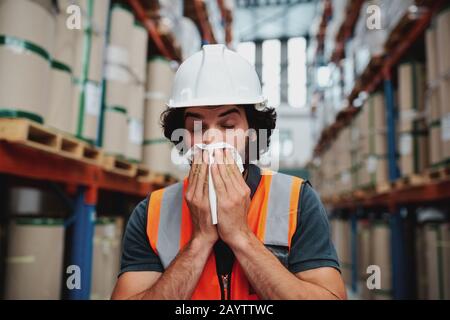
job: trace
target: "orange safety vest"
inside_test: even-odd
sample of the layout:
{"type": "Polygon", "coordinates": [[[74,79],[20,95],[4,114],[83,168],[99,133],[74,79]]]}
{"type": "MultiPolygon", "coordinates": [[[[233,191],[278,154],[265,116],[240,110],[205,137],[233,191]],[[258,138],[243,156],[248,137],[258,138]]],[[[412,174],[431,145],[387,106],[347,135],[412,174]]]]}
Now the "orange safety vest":
{"type": "MultiPolygon", "coordinates": [[[[290,250],[291,240],[296,229],[298,205],[303,179],[280,173],[266,172],[262,177],[250,204],[248,215],[248,223],[250,228],[261,242],[267,245],[284,246],[290,250]]],[[[189,209],[184,196],[188,182],[187,177],[184,181],[156,191],[152,192],[148,206],[147,235],[151,246],[158,255],[165,269],[170,263],[189,241],[192,234],[192,223],[189,209]]],[[[215,254],[212,252],[207,261],[202,274],[192,296],[193,300],[220,300],[222,296],[227,296],[222,288],[216,269],[215,254]]],[[[259,299],[256,293],[251,292],[249,283],[240,264],[235,260],[232,268],[229,297],[233,300],[254,300],[259,299]]]]}

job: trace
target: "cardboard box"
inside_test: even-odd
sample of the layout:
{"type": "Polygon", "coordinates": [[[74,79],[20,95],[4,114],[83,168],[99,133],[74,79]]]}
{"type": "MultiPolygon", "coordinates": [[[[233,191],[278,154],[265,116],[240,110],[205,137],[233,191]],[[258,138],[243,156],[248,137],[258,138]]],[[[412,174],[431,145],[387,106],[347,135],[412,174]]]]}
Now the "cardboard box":
{"type": "Polygon", "coordinates": [[[60,299],[63,264],[64,234],[64,228],[62,220],[52,219],[27,219],[21,218],[14,221],[10,224],[8,246],[8,255],[6,259],[7,264],[6,273],[5,298],[13,300],[22,299],[32,299],[55,300],[60,299]]]}

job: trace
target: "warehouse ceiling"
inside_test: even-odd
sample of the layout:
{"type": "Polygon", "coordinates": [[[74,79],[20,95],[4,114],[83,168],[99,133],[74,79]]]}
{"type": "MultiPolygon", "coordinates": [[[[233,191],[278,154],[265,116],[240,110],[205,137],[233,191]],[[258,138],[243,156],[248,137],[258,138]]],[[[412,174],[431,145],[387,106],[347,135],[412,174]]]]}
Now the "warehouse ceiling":
{"type": "Polygon", "coordinates": [[[287,38],[307,35],[320,1],[316,0],[235,0],[234,26],[235,34],[239,42],[271,39],[278,38],[287,38]]]}

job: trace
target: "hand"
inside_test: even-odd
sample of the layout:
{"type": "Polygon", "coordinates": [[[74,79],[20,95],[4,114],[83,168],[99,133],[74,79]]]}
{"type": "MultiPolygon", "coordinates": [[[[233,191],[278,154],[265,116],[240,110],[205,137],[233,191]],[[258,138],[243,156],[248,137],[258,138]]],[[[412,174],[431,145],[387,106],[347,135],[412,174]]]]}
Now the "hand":
{"type": "Polygon", "coordinates": [[[191,166],[188,178],[188,186],[185,195],[186,202],[190,210],[193,226],[193,230],[192,239],[198,239],[202,242],[212,246],[218,239],[217,227],[212,224],[208,191],[208,154],[206,150],[198,150],[194,155],[194,160],[191,166]]]}
{"type": "Polygon", "coordinates": [[[229,150],[214,149],[215,163],[211,165],[211,172],[217,196],[218,228],[219,235],[222,240],[231,246],[250,233],[252,233],[248,226],[247,217],[248,210],[250,206],[250,195],[251,191],[244,179],[229,150]]]}

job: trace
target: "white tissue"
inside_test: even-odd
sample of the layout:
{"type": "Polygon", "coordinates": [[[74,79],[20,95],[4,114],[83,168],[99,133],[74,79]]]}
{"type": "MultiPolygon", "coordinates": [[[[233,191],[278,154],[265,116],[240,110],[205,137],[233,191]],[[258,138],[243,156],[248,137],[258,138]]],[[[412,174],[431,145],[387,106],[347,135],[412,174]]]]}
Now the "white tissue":
{"type": "MultiPolygon", "coordinates": [[[[213,150],[218,149],[230,149],[232,156],[238,167],[241,173],[244,171],[242,158],[237,150],[231,145],[227,143],[223,142],[208,144],[195,144],[192,148],[188,150],[185,156],[188,160],[192,162],[193,158],[196,148],[207,150],[209,155],[209,162],[210,164],[214,163],[214,159],[213,150]]],[[[208,166],[208,182],[209,198],[211,214],[212,221],[213,225],[216,225],[218,221],[217,216],[217,198],[211,172],[211,166],[208,166]]]]}

